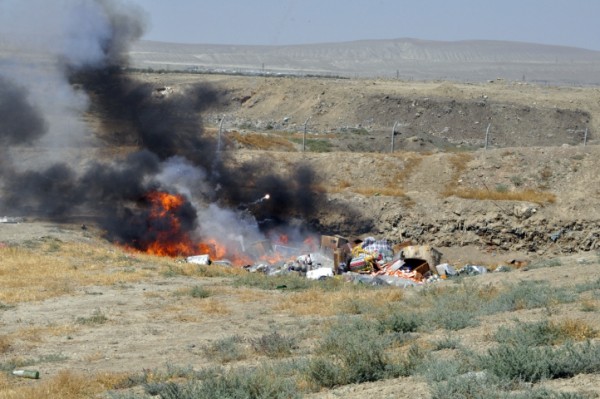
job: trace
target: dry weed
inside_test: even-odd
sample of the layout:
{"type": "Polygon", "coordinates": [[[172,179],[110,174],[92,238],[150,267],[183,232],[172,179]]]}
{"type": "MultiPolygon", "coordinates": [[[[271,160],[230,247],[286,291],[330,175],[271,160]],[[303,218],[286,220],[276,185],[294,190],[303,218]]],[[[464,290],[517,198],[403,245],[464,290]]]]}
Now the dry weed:
{"type": "Polygon", "coordinates": [[[29,342],[39,343],[44,341],[44,337],[53,336],[66,336],[72,333],[78,329],[75,325],[62,325],[58,326],[47,326],[29,327],[23,328],[11,334],[12,339],[18,339],[29,342]]]}
{"type": "Polygon", "coordinates": [[[269,135],[257,133],[248,133],[244,134],[234,131],[226,134],[229,139],[237,142],[251,149],[260,150],[280,149],[282,148],[287,151],[294,151],[294,145],[288,140],[282,137],[275,135],[269,135]]]}
{"type": "Polygon", "coordinates": [[[493,191],[485,189],[459,188],[460,189],[445,190],[443,194],[445,196],[455,196],[467,199],[484,200],[507,201],[520,201],[536,203],[542,205],[549,203],[554,203],[556,199],[555,195],[551,193],[538,191],[529,189],[521,191],[512,191],[508,192],[500,191],[493,191]]]}
{"type": "Polygon", "coordinates": [[[400,188],[388,187],[359,187],[352,190],[355,193],[370,197],[371,196],[380,196],[378,195],[388,196],[401,197],[405,195],[404,191],[400,188]]]}
{"type": "Polygon", "coordinates": [[[11,340],[8,336],[0,336],[0,354],[4,354],[10,351],[11,347],[12,347],[11,340]]]}
{"type": "Polygon", "coordinates": [[[231,313],[231,311],[226,305],[222,303],[222,301],[215,299],[211,298],[209,299],[201,300],[196,307],[199,311],[205,314],[216,315],[226,315],[231,313]]]}
{"type": "Polygon", "coordinates": [[[552,327],[556,328],[560,332],[560,336],[577,341],[581,341],[594,338],[598,336],[598,333],[588,324],[581,320],[567,319],[560,322],[551,323],[552,327]]]}

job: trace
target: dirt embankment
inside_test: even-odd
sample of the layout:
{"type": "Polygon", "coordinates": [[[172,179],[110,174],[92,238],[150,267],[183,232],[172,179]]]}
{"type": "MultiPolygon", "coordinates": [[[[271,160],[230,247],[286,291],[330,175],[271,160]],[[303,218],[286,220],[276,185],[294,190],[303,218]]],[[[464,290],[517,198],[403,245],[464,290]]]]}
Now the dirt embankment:
{"type": "Polygon", "coordinates": [[[445,82],[411,82],[392,80],[242,77],[236,76],[166,74],[135,74],[137,78],[154,83],[158,87],[176,91],[194,83],[202,82],[212,84],[220,96],[218,101],[203,114],[208,125],[216,126],[224,119],[223,128],[227,130],[293,133],[303,132],[305,127],[310,137],[328,140],[332,151],[385,152],[390,150],[392,128],[395,124],[395,149],[413,151],[461,148],[483,148],[488,132],[488,147],[559,146],[564,144],[575,145],[583,143],[587,128],[587,140],[589,144],[595,143],[600,124],[594,117],[600,110],[597,88],[560,87],[532,85],[520,82],[507,82],[500,80],[485,84],[464,84],[445,82]]]}

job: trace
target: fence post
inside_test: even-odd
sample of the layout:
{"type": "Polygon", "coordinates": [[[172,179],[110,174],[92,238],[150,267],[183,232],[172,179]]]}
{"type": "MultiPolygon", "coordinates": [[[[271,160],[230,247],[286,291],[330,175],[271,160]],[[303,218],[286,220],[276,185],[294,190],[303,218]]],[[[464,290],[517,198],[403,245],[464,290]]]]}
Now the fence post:
{"type": "Polygon", "coordinates": [[[302,152],[305,152],[306,135],[307,131],[307,125],[311,117],[310,117],[308,118],[307,118],[304,124],[303,133],[302,150],[302,152]]]}
{"type": "Polygon", "coordinates": [[[488,148],[489,136],[489,131],[491,124],[492,123],[489,123],[486,130],[485,141],[485,150],[489,149],[488,148]]]}
{"type": "Polygon", "coordinates": [[[217,148],[217,152],[220,152],[221,150],[221,141],[222,129],[225,118],[225,116],[223,116],[221,120],[219,125],[218,138],[217,148]]]}
{"type": "Polygon", "coordinates": [[[396,126],[398,125],[398,121],[396,121],[393,126],[391,134],[391,153],[395,152],[394,151],[394,147],[395,133],[396,126]]]}
{"type": "Polygon", "coordinates": [[[586,127],[584,135],[584,148],[587,144],[588,130],[588,128],[586,127]]]}

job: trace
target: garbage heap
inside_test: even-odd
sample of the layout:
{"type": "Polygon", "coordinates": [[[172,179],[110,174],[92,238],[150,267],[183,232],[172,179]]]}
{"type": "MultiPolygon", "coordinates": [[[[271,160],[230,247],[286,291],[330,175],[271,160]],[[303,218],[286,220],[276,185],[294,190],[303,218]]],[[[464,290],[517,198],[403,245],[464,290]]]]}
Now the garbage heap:
{"type": "MultiPolygon", "coordinates": [[[[392,285],[400,287],[414,286],[436,281],[457,274],[450,265],[440,263],[442,255],[439,251],[428,245],[415,245],[410,241],[393,245],[386,239],[378,239],[371,237],[347,239],[341,236],[322,235],[320,245],[310,249],[304,248],[298,249],[273,245],[266,241],[257,242],[249,246],[247,250],[250,255],[258,256],[261,260],[243,267],[249,272],[259,272],[271,276],[295,273],[310,279],[325,279],[338,275],[346,280],[371,285],[392,285]]],[[[227,265],[227,261],[211,261],[207,255],[187,257],[188,262],[203,264],[213,264],[227,265]]]]}

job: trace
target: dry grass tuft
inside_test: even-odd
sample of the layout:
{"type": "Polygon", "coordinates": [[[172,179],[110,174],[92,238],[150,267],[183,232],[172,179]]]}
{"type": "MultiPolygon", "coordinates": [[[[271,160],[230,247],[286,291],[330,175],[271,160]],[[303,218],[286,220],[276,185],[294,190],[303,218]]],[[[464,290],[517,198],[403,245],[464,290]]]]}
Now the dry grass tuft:
{"type": "Polygon", "coordinates": [[[596,338],[598,334],[591,326],[582,320],[567,319],[560,322],[552,323],[550,324],[559,331],[561,336],[577,341],[581,341],[589,339],[596,338]]]}
{"type": "Polygon", "coordinates": [[[473,160],[473,155],[469,153],[457,153],[452,155],[449,159],[450,164],[454,171],[454,181],[458,180],[463,171],[467,169],[468,163],[473,160]]]}
{"type": "Polygon", "coordinates": [[[404,191],[400,188],[388,187],[375,187],[377,188],[369,187],[360,187],[353,190],[355,192],[362,195],[367,196],[380,196],[378,195],[388,196],[401,197],[405,195],[404,191]]]}
{"type": "Polygon", "coordinates": [[[6,336],[0,336],[0,354],[4,354],[10,351],[11,347],[12,347],[11,340],[6,336]]]}
{"type": "Polygon", "coordinates": [[[454,196],[466,199],[485,200],[508,201],[520,201],[536,203],[542,205],[556,202],[556,196],[551,193],[538,191],[529,189],[521,191],[493,191],[485,189],[461,188],[448,188],[441,194],[445,197],[454,196]]]}
{"type": "Polygon", "coordinates": [[[200,310],[203,314],[218,315],[226,315],[231,313],[231,310],[224,304],[220,300],[212,298],[202,300],[197,304],[196,309],[200,310]]]}
{"type": "Polygon", "coordinates": [[[394,287],[374,290],[370,289],[361,290],[359,289],[347,289],[336,291],[325,291],[320,288],[314,288],[299,292],[293,293],[281,300],[279,304],[273,308],[277,311],[286,311],[298,316],[312,315],[329,316],[337,315],[344,309],[343,304],[349,304],[358,301],[371,304],[375,306],[383,306],[388,303],[399,301],[403,298],[403,292],[394,287]]]}
{"type": "Polygon", "coordinates": [[[295,148],[293,143],[282,137],[275,135],[271,135],[256,133],[249,133],[243,134],[236,131],[228,132],[226,135],[229,140],[236,141],[246,147],[251,149],[260,150],[271,150],[275,149],[289,151],[294,151],[295,148]]]}

